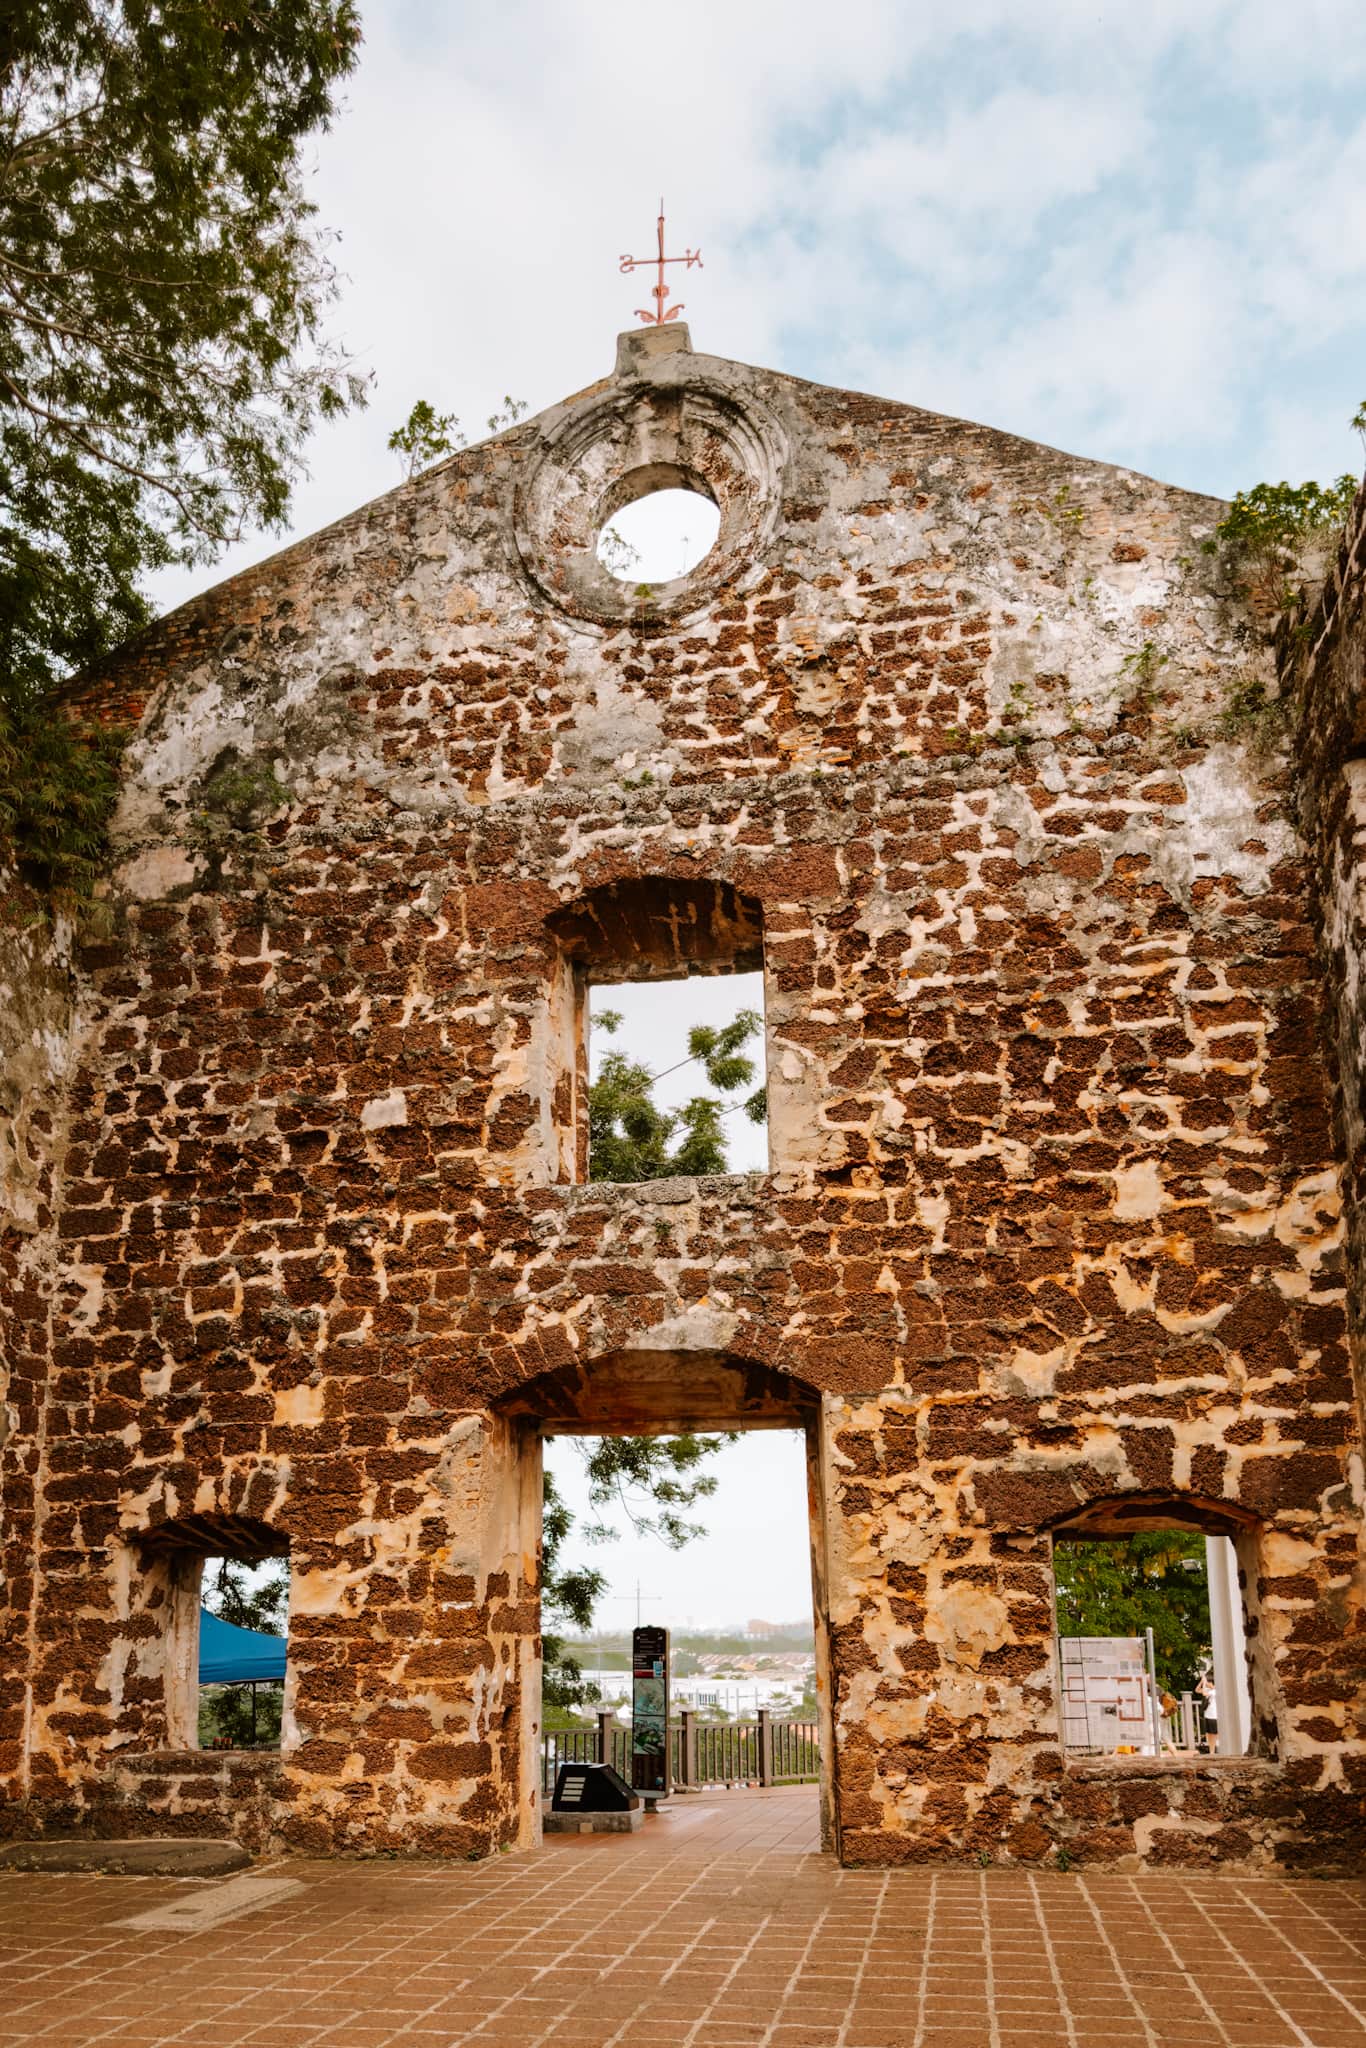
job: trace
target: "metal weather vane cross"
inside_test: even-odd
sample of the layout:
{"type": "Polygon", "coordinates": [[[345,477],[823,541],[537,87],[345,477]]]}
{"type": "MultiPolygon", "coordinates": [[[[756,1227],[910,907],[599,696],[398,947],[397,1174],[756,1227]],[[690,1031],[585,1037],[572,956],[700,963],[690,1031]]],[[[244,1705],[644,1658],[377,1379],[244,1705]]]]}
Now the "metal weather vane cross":
{"type": "Polygon", "coordinates": [[[620,258],[620,272],[627,273],[638,267],[658,266],[658,282],[650,291],[655,303],[655,310],[636,309],[639,318],[647,324],[663,325],[679,316],[684,309],[681,304],[665,311],[664,303],[670,294],[663,274],[668,263],[683,263],[687,267],[702,266],[702,253],[688,248],[682,256],[666,256],[664,203],[662,198],[657,222],[658,250],[656,257],[640,258],[625,255],[620,258]]]}

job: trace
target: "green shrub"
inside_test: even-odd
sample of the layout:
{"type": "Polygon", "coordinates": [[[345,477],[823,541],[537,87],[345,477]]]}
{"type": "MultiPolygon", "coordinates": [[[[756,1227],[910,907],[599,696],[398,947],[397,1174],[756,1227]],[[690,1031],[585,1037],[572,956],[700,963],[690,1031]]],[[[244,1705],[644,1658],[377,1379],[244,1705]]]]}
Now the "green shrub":
{"type": "Polygon", "coordinates": [[[92,907],[94,886],[109,857],[108,827],[119,792],[118,763],[129,732],[72,713],[49,692],[12,700],[0,695],[0,854],[51,908],[79,913],[92,907]]]}

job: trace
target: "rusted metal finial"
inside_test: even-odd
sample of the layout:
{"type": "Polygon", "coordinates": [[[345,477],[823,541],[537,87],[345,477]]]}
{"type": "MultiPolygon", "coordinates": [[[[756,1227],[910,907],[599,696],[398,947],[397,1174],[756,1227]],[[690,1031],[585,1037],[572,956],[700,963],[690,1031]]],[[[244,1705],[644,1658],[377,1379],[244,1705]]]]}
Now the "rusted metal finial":
{"type": "Polygon", "coordinates": [[[624,273],[654,264],[658,267],[658,282],[650,293],[656,304],[654,310],[636,309],[639,318],[647,324],[663,325],[679,316],[685,310],[681,304],[665,311],[664,303],[670,294],[664,278],[665,264],[681,262],[690,267],[695,264],[702,268],[701,252],[687,249],[684,255],[671,257],[665,255],[665,225],[664,204],[662,196],[657,223],[658,254],[649,258],[637,258],[627,255],[620,258],[620,270],[624,273]]]}

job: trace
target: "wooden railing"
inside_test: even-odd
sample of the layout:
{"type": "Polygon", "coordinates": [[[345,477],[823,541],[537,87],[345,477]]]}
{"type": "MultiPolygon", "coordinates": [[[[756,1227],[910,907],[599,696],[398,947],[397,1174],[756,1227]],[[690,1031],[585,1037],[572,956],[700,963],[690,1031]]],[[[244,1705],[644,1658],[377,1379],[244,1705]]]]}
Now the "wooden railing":
{"type": "MultiPolygon", "coordinates": [[[[814,1722],[776,1721],[762,1708],[755,1721],[703,1722],[690,1710],[684,1710],[679,1720],[669,1725],[671,1781],[679,1789],[711,1787],[765,1786],[818,1781],[820,1771],[818,1727],[814,1722]]],[[[608,1761],[630,1782],[630,1730],[609,1712],[599,1711],[595,1728],[546,1731],[542,1737],[542,1785],[547,1796],[552,1792],[559,1766],[567,1762],[608,1761]]]]}

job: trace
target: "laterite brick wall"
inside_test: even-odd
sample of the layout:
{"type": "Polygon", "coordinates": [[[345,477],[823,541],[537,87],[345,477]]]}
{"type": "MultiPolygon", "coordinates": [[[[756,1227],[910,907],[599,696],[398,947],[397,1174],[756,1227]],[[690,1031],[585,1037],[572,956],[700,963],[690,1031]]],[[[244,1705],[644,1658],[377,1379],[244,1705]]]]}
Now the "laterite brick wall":
{"type": "MultiPolygon", "coordinates": [[[[1360,1429],[1347,1341],[1344,1229],[1322,1026],[1314,876],[1286,746],[1227,736],[1229,690],[1270,659],[1209,539],[1217,503],[976,426],[692,353],[679,332],[624,339],[613,378],[422,477],[164,620],[90,686],[140,716],[120,820],[115,932],[82,956],[80,1063],[63,1099],[58,1275],[22,1752],[8,1751],[13,1827],[76,1823],[231,1826],[226,1774],[167,1767],[173,1590],[156,1532],[226,1516],[288,1537],[292,1579],[286,1753],[251,1801],[253,1835],[305,1848],[479,1853],[535,1835],[538,1425],[800,1420],[808,1432],[832,1838],[847,1861],[943,1859],[1341,1863],[1361,1839],[1363,1777],[1360,1429]],[[1058,1745],[1051,1531],[1122,1526],[1146,1513],[1233,1535],[1246,1583],[1256,1754],[1187,1771],[1068,1762],[1058,1745]],[[583,978],[666,966],[651,906],[713,967],[736,934],[763,932],[773,1160],[770,1174],[637,1187],[583,1186],[583,978]],[[716,551],[682,585],[635,592],[594,568],[592,537],[642,480],[695,482],[722,506],[716,551]]],[[[1,1451],[17,1531],[34,1467],[31,1402],[1,1451]]]]}

